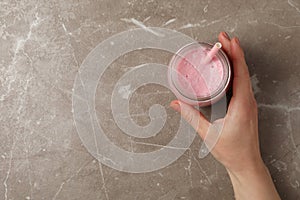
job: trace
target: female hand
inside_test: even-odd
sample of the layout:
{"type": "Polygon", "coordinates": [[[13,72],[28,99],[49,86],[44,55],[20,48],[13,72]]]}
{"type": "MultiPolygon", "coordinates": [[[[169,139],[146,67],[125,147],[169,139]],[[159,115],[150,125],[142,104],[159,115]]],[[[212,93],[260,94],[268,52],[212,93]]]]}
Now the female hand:
{"type": "MultiPolygon", "coordinates": [[[[262,160],[259,148],[258,125],[258,117],[257,106],[252,89],[247,65],[245,60],[243,51],[240,46],[238,38],[230,39],[226,33],[223,32],[219,34],[219,41],[222,43],[223,49],[227,54],[232,62],[234,74],[233,81],[233,95],[230,102],[226,116],[219,121],[223,120],[223,127],[221,130],[219,138],[211,153],[216,159],[224,165],[228,172],[233,183],[235,193],[237,198],[246,199],[279,199],[271,178],[262,160]],[[248,184],[256,184],[254,191],[252,191],[248,184]],[[259,192],[263,188],[266,190],[259,192]],[[256,192],[259,196],[254,196],[256,192]],[[253,193],[249,196],[248,192],[253,193]]],[[[193,107],[177,100],[171,102],[170,106],[175,110],[181,113],[184,119],[188,121],[198,133],[203,140],[205,138],[212,123],[207,120],[200,112],[193,107]]]]}

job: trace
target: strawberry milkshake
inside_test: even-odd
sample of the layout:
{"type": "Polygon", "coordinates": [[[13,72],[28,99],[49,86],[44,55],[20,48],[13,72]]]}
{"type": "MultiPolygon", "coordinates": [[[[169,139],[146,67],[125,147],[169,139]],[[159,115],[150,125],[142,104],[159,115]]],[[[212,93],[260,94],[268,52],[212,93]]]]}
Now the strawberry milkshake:
{"type": "Polygon", "coordinates": [[[204,43],[193,43],[181,48],[173,57],[170,63],[168,77],[171,88],[179,100],[181,100],[192,105],[207,106],[219,100],[226,92],[230,82],[231,74],[230,64],[226,54],[220,49],[222,44],[218,43],[214,46],[204,43]]]}

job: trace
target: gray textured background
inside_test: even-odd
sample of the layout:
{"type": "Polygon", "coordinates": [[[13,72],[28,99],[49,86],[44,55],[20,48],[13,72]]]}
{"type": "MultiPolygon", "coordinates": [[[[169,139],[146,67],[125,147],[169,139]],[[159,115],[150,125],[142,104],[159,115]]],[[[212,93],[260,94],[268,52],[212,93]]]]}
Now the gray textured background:
{"type": "MultiPolygon", "coordinates": [[[[266,164],[270,170],[281,197],[290,200],[300,199],[300,106],[300,69],[299,65],[300,25],[300,0],[276,1],[263,0],[257,1],[209,1],[179,1],[140,1],[136,0],[124,1],[111,0],[97,1],[15,1],[5,0],[0,2],[0,138],[0,199],[14,199],[154,199],[166,200],[173,199],[233,199],[233,191],[228,177],[223,167],[210,156],[202,160],[198,160],[199,138],[181,158],[171,165],[161,170],[144,174],[130,174],[117,171],[100,164],[94,160],[82,145],[74,126],[72,114],[71,99],[73,84],[77,71],[84,58],[98,43],[114,34],[137,27],[130,18],[140,21],[147,26],[165,27],[182,32],[200,41],[215,42],[219,32],[225,30],[232,36],[238,36],[245,51],[259,108],[259,124],[262,152],[266,164]]],[[[119,77],[131,67],[146,62],[168,63],[171,55],[165,52],[150,50],[141,50],[121,57],[109,68],[101,80],[103,87],[98,89],[96,96],[98,117],[111,140],[125,149],[133,149],[137,152],[151,151],[169,142],[178,125],[179,116],[168,107],[169,102],[175,98],[171,92],[157,85],[150,85],[140,88],[132,97],[130,107],[133,119],[142,126],[149,122],[148,109],[154,102],[167,106],[168,122],[157,137],[145,140],[138,139],[130,140],[114,124],[109,106],[112,88],[119,77]]]]}

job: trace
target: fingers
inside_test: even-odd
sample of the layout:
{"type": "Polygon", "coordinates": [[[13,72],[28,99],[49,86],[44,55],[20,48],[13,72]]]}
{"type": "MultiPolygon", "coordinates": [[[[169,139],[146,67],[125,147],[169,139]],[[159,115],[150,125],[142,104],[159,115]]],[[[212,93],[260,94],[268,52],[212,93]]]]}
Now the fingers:
{"type": "Polygon", "coordinates": [[[244,57],[244,53],[241,47],[240,46],[238,38],[233,38],[230,43],[230,50],[231,54],[230,56],[233,66],[234,75],[233,80],[233,96],[236,97],[240,96],[241,97],[249,97],[249,94],[250,96],[252,90],[251,85],[248,68],[244,57]]]}
{"type": "Polygon", "coordinates": [[[222,48],[229,57],[231,55],[230,48],[230,38],[226,32],[221,32],[218,37],[219,40],[222,44],[222,48]]]}
{"type": "Polygon", "coordinates": [[[244,53],[241,47],[240,46],[238,38],[234,37],[236,38],[230,39],[230,38],[227,33],[223,32],[221,32],[218,37],[219,41],[222,43],[223,49],[229,57],[232,62],[233,66],[234,75],[233,82],[233,96],[236,97],[238,96],[243,97],[248,97],[252,92],[251,84],[249,74],[248,68],[244,57],[244,53]]]}
{"type": "Polygon", "coordinates": [[[206,136],[206,134],[210,125],[210,122],[204,117],[202,113],[201,113],[192,106],[186,104],[177,100],[171,102],[170,107],[179,112],[182,116],[198,133],[203,140],[206,136]]]}
{"type": "Polygon", "coordinates": [[[244,53],[240,45],[238,38],[237,39],[236,37],[231,40],[230,45],[231,54],[230,56],[234,66],[234,72],[236,77],[249,78],[249,74],[247,65],[244,57],[244,53]]]}
{"type": "Polygon", "coordinates": [[[240,47],[238,38],[234,37],[231,41],[230,38],[226,32],[221,32],[218,37],[219,40],[222,44],[222,48],[234,63],[232,64],[236,64],[241,67],[234,67],[235,73],[235,75],[239,76],[242,75],[249,75],[248,69],[244,58],[244,54],[242,48],[240,47]]]}

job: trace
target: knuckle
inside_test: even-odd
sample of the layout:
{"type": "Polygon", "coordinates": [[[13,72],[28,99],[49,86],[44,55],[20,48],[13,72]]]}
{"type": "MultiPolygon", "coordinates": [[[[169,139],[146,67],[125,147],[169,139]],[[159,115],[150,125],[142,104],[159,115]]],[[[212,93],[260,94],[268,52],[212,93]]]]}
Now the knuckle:
{"type": "Polygon", "coordinates": [[[257,100],[256,102],[255,98],[253,98],[253,106],[256,110],[258,106],[257,104],[257,100]]]}

